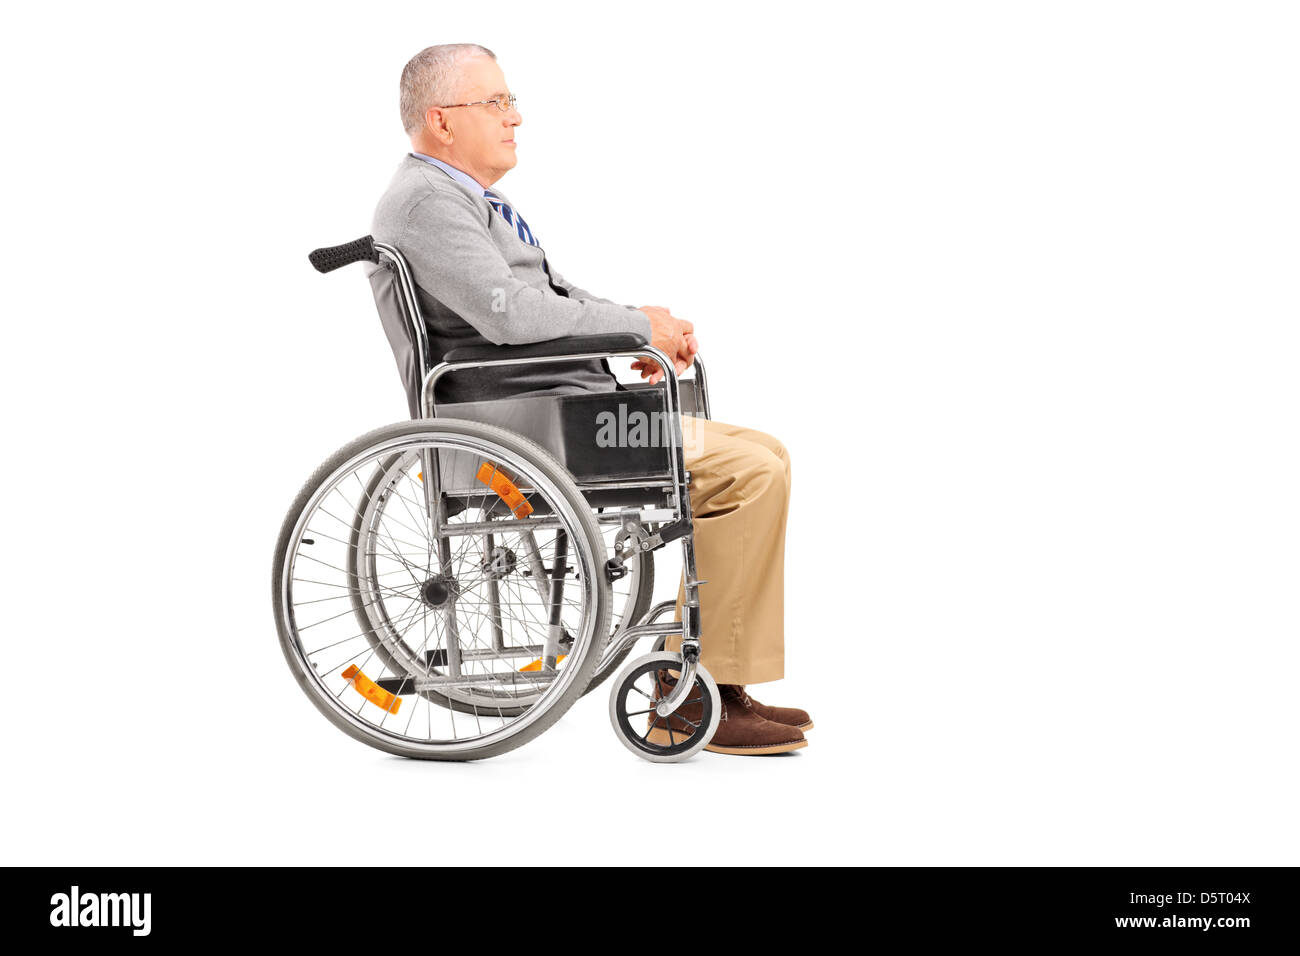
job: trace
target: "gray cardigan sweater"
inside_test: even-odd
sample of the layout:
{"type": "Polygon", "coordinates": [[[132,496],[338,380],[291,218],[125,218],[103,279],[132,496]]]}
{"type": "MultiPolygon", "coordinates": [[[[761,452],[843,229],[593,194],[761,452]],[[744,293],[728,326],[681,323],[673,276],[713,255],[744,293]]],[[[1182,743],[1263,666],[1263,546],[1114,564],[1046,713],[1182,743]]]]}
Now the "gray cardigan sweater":
{"type": "MultiPolygon", "coordinates": [[[[650,320],[636,308],[600,298],[565,281],[547,261],[543,250],[520,239],[515,229],[489,203],[437,167],[410,155],[404,158],[375,211],[371,235],[396,247],[408,261],[428,330],[432,362],[436,364],[446,352],[461,346],[523,344],[582,334],[636,332],[650,340],[650,320]]],[[[474,401],[534,394],[568,394],[616,389],[616,382],[602,361],[587,361],[477,369],[453,373],[439,381],[438,402],[474,401]]],[[[492,191],[514,207],[508,198],[494,186],[492,191]]]]}

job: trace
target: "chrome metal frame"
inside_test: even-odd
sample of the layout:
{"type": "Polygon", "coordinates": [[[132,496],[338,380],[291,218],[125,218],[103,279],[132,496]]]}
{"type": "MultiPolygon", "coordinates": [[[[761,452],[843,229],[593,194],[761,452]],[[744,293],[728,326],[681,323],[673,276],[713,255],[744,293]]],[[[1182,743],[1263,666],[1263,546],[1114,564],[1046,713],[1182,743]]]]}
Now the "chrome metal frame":
{"type": "MultiPolygon", "coordinates": [[[[669,423],[669,474],[640,481],[576,481],[580,491],[592,491],[621,487],[662,487],[673,492],[666,508],[643,509],[638,516],[642,522],[670,523],[691,520],[688,473],[685,467],[680,413],[681,405],[679,381],[674,364],[665,353],[650,345],[628,351],[599,351],[577,354],[547,355],[524,358],[431,363],[426,329],[408,264],[396,247],[377,241],[373,244],[381,259],[390,264],[397,278],[398,299],[418,351],[423,385],[421,405],[425,418],[436,418],[435,385],[444,375],[471,368],[644,356],[651,356],[664,371],[663,387],[669,423]]],[[[685,597],[681,622],[656,623],[656,619],[676,604],[668,601],[656,606],[640,621],[626,629],[620,639],[619,651],[645,636],[681,633],[684,668],[673,693],[656,708],[663,716],[675,710],[692,686],[700,651],[701,617],[698,589],[703,582],[698,580],[692,530],[682,536],[685,597]]],[[[426,474],[434,479],[424,483],[433,536],[444,539],[447,528],[438,512],[440,477],[435,459],[425,461],[426,474]]],[[[712,418],[704,364],[697,356],[693,362],[698,411],[704,419],[712,418]]],[[[553,518],[512,520],[512,528],[527,522],[533,528],[559,526],[553,518]]],[[[490,531],[476,525],[456,525],[455,533],[490,531]]],[[[600,515],[601,522],[611,523],[623,520],[626,514],[600,515]]],[[[642,546],[649,551],[653,542],[647,541],[642,546]]]]}

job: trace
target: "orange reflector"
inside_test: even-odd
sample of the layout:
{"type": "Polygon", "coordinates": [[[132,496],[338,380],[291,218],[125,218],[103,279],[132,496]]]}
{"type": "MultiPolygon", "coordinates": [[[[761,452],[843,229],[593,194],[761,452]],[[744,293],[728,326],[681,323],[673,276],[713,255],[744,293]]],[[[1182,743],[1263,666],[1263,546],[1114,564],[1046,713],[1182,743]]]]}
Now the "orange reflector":
{"type": "Polygon", "coordinates": [[[420,481],[423,481],[423,475],[422,471],[418,473],[417,472],[417,476],[420,481]]]}
{"type": "Polygon", "coordinates": [[[477,473],[478,480],[488,486],[504,500],[517,518],[524,518],[531,514],[534,510],[511,480],[498,470],[496,466],[488,462],[484,462],[477,473]]]}
{"type": "MultiPolygon", "coordinates": [[[[519,668],[519,672],[539,672],[542,668],[542,660],[539,659],[523,667],[519,668]]],[[[557,664],[565,659],[566,655],[559,655],[557,658],[557,664]]]]}
{"type": "Polygon", "coordinates": [[[342,676],[360,693],[371,702],[390,713],[396,714],[401,704],[401,698],[380,687],[362,673],[356,665],[352,665],[342,672],[342,676]]]}

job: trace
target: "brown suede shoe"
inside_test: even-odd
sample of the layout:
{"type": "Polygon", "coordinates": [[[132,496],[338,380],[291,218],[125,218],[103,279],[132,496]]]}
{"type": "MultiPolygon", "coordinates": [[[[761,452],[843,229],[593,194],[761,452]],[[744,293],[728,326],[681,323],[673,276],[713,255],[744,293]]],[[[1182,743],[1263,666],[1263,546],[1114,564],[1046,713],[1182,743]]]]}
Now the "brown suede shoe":
{"type": "MultiPolygon", "coordinates": [[[[745,695],[733,685],[719,685],[722,709],[721,718],[714,736],[704,749],[716,753],[743,755],[761,755],[782,753],[806,747],[807,742],[798,728],[768,720],[757,714],[746,702],[745,695]]],[[[703,717],[702,701],[689,699],[666,720],[652,715],[647,740],[661,746],[679,743],[690,736],[703,717]]],[[[676,682],[664,672],[660,674],[666,691],[676,682]]]]}
{"type": "Polygon", "coordinates": [[[745,692],[743,685],[738,687],[740,694],[744,696],[746,702],[750,709],[767,720],[796,727],[802,731],[813,729],[814,725],[807,711],[795,708],[778,707],[765,705],[755,700],[745,692]]]}

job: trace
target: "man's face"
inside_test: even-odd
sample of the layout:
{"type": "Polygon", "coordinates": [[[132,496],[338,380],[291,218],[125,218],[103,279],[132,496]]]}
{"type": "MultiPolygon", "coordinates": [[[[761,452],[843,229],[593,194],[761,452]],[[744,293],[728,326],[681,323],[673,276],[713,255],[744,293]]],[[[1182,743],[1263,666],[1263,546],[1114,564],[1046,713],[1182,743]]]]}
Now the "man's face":
{"type": "Polygon", "coordinates": [[[480,103],[442,111],[443,121],[453,136],[449,149],[453,164],[467,172],[485,186],[491,185],[517,164],[514,129],[523,122],[521,115],[512,108],[503,112],[494,105],[479,102],[499,97],[503,99],[510,94],[503,73],[495,60],[488,57],[474,57],[462,66],[463,87],[456,103],[480,103]]]}

